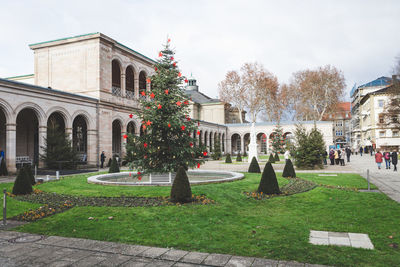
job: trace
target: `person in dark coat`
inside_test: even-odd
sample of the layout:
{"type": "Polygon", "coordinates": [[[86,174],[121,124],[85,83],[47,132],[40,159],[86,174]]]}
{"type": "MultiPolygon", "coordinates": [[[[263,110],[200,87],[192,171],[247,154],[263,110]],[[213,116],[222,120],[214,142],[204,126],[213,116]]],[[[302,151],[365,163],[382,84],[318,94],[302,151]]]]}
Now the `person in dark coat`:
{"type": "Polygon", "coordinates": [[[397,171],[398,155],[396,150],[392,152],[391,155],[392,159],[392,163],[394,167],[394,171],[397,171]]]}
{"type": "Polygon", "coordinates": [[[360,156],[362,156],[363,150],[363,148],[361,146],[359,150],[360,156]]]}
{"type": "Polygon", "coordinates": [[[346,151],[347,161],[348,162],[350,162],[351,150],[348,146],[345,151],[346,151]]]}
{"type": "Polygon", "coordinates": [[[331,149],[329,153],[329,157],[331,164],[329,165],[334,165],[335,164],[334,159],[335,161],[335,153],[333,149],[331,149]]]}
{"type": "Polygon", "coordinates": [[[327,160],[328,152],[325,150],[323,153],[323,159],[324,165],[327,165],[327,160]]]}
{"type": "Polygon", "coordinates": [[[101,168],[105,167],[104,166],[105,159],[106,157],[104,151],[102,151],[100,158],[101,164],[101,168]]]}

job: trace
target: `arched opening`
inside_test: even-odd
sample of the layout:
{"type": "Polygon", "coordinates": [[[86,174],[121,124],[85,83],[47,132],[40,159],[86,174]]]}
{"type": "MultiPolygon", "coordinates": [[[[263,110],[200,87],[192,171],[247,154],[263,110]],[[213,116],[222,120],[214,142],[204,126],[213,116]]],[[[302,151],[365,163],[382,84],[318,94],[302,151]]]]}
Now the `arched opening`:
{"type": "Polygon", "coordinates": [[[38,122],[38,118],[35,111],[30,108],[25,108],[19,112],[16,122],[16,157],[26,157],[36,165],[38,164],[39,158],[39,141],[38,122]]]}
{"type": "Polygon", "coordinates": [[[264,154],[268,153],[267,152],[267,137],[265,133],[259,133],[257,136],[258,152],[264,154]]]}
{"type": "Polygon", "coordinates": [[[284,141],[286,146],[287,145],[294,145],[294,140],[295,142],[294,135],[290,132],[285,132],[283,135],[284,141]]]}
{"type": "Polygon", "coordinates": [[[127,126],[127,128],[126,132],[130,134],[135,135],[136,127],[135,123],[132,121],[130,121],[127,126]]]}
{"type": "Polygon", "coordinates": [[[272,143],[273,137],[274,139],[275,132],[273,132],[269,135],[268,140],[269,140],[268,147],[268,151],[272,151],[271,152],[273,151],[272,143]]]}
{"type": "Polygon", "coordinates": [[[240,150],[241,152],[241,138],[239,134],[233,134],[231,137],[231,148],[232,154],[237,154],[240,150]]]}
{"type": "MultiPolygon", "coordinates": [[[[5,113],[3,110],[3,109],[0,108],[0,153],[2,150],[5,154],[6,156],[6,122],[7,124],[5,113]]],[[[0,162],[1,164],[1,160],[0,162]]]]}
{"type": "Polygon", "coordinates": [[[221,144],[222,150],[222,152],[225,153],[225,134],[222,134],[222,140],[221,138],[222,146],[221,144]]]}
{"type": "Polygon", "coordinates": [[[213,134],[211,131],[209,134],[209,151],[212,152],[213,150],[213,134]]]}
{"type": "Polygon", "coordinates": [[[63,116],[58,112],[53,112],[49,117],[47,121],[47,129],[58,129],[56,130],[65,133],[65,124],[63,116]]]}
{"type": "Polygon", "coordinates": [[[126,70],[126,97],[130,99],[134,99],[135,94],[134,93],[134,71],[132,66],[128,66],[126,70]]]}
{"type": "Polygon", "coordinates": [[[193,136],[192,136],[194,140],[193,145],[195,148],[197,145],[197,131],[195,130],[193,130],[193,136]]]}
{"type": "Polygon", "coordinates": [[[112,62],[112,94],[117,96],[121,96],[121,66],[118,60],[114,59],[112,62]]]}
{"type": "Polygon", "coordinates": [[[203,132],[204,131],[200,130],[199,141],[199,146],[202,146],[203,142],[203,132]]]}
{"type": "Polygon", "coordinates": [[[88,156],[87,155],[87,124],[85,119],[83,115],[79,115],[74,119],[73,124],[73,147],[79,156],[84,156],[83,158],[87,158],[84,155],[88,156]]]}
{"type": "Polygon", "coordinates": [[[115,155],[121,156],[121,124],[119,120],[114,120],[112,124],[112,154],[115,155]]]}
{"type": "Polygon", "coordinates": [[[146,92],[146,76],[147,76],[145,72],[143,71],[141,71],[139,75],[139,96],[141,97],[145,97],[141,95],[143,91],[146,92]]]}
{"type": "Polygon", "coordinates": [[[250,142],[250,133],[246,133],[243,138],[244,146],[244,151],[248,152],[246,151],[248,151],[248,147],[250,142]]]}
{"type": "Polygon", "coordinates": [[[207,130],[204,134],[204,145],[206,146],[206,150],[208,147],[208,142],[207,141],[208,133],[207,130]]]}

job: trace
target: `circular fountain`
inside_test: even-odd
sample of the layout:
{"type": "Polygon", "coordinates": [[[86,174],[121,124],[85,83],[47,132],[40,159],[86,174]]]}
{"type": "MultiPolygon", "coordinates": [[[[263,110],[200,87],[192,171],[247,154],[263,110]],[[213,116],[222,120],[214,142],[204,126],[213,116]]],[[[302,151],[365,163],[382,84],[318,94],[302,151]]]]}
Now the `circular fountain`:
{"type": "MultiPolygon", "coordinates": [[[[138,175],[137,172],[121,172],[119,173],[115,173],[92,176],[87,179],[88,183],[107,185],[114,185],[137,186],[170,186],[173,182],[175,176],[168,174],[161,175],[153,174],[142,174],[138,175]]],[[[189,180],[190,184],[199,184],[218,183],[231,181],[243,179],[244,175],[240,173],[227,171],[207,170],[188,170],[187,173],[189,180]]]]}

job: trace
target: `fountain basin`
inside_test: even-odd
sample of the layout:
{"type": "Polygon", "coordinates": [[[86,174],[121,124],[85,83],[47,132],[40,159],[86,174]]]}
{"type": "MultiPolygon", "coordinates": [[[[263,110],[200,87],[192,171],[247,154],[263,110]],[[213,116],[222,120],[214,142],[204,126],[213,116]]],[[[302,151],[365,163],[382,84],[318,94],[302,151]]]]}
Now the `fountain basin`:
{"type": "MultiPolygon", "coordinates": [[[[97,175],[86,178],[88,183],[106,185],[129,186],[170,186],[173,182],[173,178],[168,180],[168,175],[167,173],[165,181],[160,181],[160,179],[152,180],[148,174],[142,174],[140,182],[138,179],[137,172],[119,172],[121,173],[116,173],[97,175]]],[[[217,183],[233,181],[243,179],[244,175],[240,173],[227,171],[213,170],[188,170],[187,173],[189,180],[190,184],[200,184],[217,183]]]]}

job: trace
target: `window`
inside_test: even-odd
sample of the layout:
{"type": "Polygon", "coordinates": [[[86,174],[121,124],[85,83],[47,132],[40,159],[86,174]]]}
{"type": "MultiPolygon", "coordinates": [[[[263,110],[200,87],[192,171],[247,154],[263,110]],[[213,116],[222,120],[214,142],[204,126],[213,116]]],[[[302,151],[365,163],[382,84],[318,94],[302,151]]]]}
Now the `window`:
{"type": "Polygon", "coordinates": [[[384,123],[384,115],[379,115],[379,123],[384,123]]]}
{"type": "Polygon", "coordinates": [[[385,137],[386,132],[384,131],[380,131],[379,133],[379,137],[385,137]]]}
{"type": "Polygon", "coordinates": [[[336,136],[343,136],[343,134],[342,130],[337,130],[336,132],[336,136]]]}
{"type": "Polygon", "coordinates": [[[339,127],[343,126],[341,119],[340,121],[336,121],[336,126],[341,126],[339,127]]]}
{"type": "Polygon", "coordinates": [[[378,107],[383,108],[384,104],[384,100],[378,100],[378,107]]]}
{"type": "Polygon", "coordinates": [[[393,137],[399,137],[399,131],[393,131],[392,134],[393,137]]]}
{"type": "Polygon", "coordinates": [[[349,116],[349,114],[347,112],[345,115],[345,118],[348,118],[349,116]]]}

